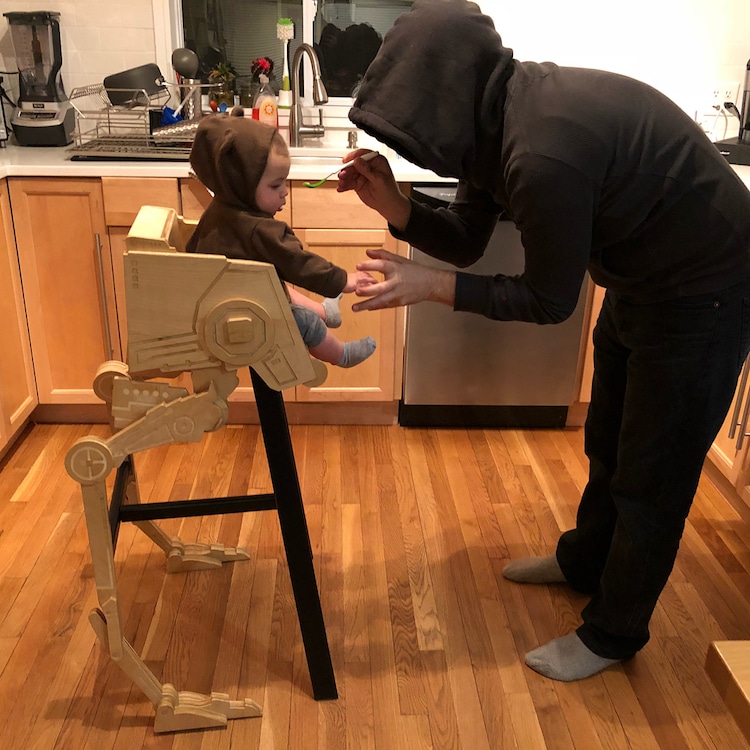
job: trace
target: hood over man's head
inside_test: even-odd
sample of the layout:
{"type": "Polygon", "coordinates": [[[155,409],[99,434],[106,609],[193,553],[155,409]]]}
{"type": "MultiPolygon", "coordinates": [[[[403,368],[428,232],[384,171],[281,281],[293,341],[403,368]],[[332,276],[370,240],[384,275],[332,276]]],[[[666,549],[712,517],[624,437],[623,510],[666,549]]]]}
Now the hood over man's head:
{"type": "Polygon", "coordinates": [[[465,178],[482,162],[481,144],[486,135],[501,136],[505,85],[513,70],[513,50],[504,47],[491,18],[483,14],[477,4],[464,0],[416,0],[409,11],[398,17],[366,73],[349,116],[354,124],[413,163],[446,177],[465,178]]]}

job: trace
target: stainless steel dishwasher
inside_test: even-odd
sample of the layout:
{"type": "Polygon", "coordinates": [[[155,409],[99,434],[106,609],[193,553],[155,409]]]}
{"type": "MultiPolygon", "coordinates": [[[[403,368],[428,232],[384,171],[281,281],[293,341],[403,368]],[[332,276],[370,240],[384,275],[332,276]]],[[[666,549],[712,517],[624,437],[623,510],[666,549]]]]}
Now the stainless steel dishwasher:
{"type": "MultiPolygon", "coordinates": [[[[562,324],[542,325],[520,322],[493,321],[476,314],[452,311],[449,307],[429,301],[407,307],[406,317],[403,395],[399,407],[399,423],[404,426],[529,428],[565,426],[569,406],[573,403],[584,312],[587,283],[583,286],[575,312],[562,324]]],[[[524,271],[524,256],[519,232],[512,222],[500,220],[484,255],[478,262],[463,270],[470,273],[518,275],[524,271]]],[[[455,184],[446,184],[413,187],[413,197],[431,205],[446,205],[455,194],[455,184]]],[[[434,267],[456,269],[411,247],[410,257],[434,267]]]]}

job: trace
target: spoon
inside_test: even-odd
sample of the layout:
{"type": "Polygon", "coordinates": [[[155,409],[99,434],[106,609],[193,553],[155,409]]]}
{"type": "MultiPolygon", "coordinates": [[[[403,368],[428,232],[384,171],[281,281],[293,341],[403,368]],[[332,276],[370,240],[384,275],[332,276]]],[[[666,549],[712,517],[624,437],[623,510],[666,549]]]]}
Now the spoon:
{"type": "MultiPolygon", "coordinates": [[[[303,186],[310,188],[316,188],[324,184],[329,179],[343,170],[349,162],[343,164],[337,169],[328,175],[316,182],[303,182],[303,186]]],[[[361,157],[362,161],[370,161],[379,155],[379,151],[373,151],[365,154],[361,157]]]]}

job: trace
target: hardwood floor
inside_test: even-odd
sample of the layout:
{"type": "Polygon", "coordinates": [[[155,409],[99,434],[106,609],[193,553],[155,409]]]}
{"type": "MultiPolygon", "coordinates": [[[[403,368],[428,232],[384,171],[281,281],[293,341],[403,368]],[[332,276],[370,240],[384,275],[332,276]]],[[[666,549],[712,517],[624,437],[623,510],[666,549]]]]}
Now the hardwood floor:
{"type": "MultiPolygon", "coordinates": [[[[510,558],[550,552],[561,529],[570,528],[586,474],[581,431],[420,430],[395,427],[295,426],[291,428],[340,698],[330,703],[313,700],[275,512],[164,521],[162,526],[186,540],[214,541],[247,547],[252,559],[214,571],[166,575],[163,552],[131,524],[123,525],[115,555],[126,636],[160,679],[182,690],[219,691],[261,703],[263,718],[231,721],[226,729],[154,735],[152,706],[101,648],[86,618],[96,599],[79,487],[66,474],[62,460],[73,441],[86,434],[108,435],[103,425],[39,425],[31,427],[0,468],[0,747],[12,750],[140,750],[219,748],[313,750],[494,750],[646,748],[736,750],[749,747],[706,675],[703,664],[711,640],[750,638],[750,520],[742,508],[733,508],[704,476],[687,526],[677,564],[654,616],[650,644],[633,660],[583,682],[567,684],[548,681],[523,666],[524,652],[575,628],[585,599],[561,586],[519,586],[502,579],[501,569],[510,558]]],[[[136,456],[142,501],[271,491],[259,428],[252,426],[225,427],[197,445],[171,445],[136,456]]]]}

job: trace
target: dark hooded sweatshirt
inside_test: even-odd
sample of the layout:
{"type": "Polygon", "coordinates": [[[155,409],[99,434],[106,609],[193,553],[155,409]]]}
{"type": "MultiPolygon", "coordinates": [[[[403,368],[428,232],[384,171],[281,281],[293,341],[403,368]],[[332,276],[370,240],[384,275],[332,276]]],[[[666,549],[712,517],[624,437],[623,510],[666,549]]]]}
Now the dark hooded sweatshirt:
{"type": "Polygon", "coordinates": [[[214,195],[187,246],[188,252],[224,255],[228,258],[266,262],[275,265],[280,279],[327,297],[336,297],[346,286],[347,272],[315,254],[305,250],[288,225],[259,210],[255,204],[255,191],[265,169],[275,129],[270,126],[248,118],[223,115],[209,115],[202,120],[197,130],[190,157],[191,164],[198,178],[214,195]]]}
{"type": "Polygon", "coordinates": [[[435,210],[413,201],[410,219],[404,233],[392,232],[430,255],[464,268],[482,256],[499,214],[505,212],[520,230],[525,253],[525,271],[518,277],[457,274],[455,309],[479,313],[494,319],[556,323],[573,313],[587,268],[595,282],[635,303],[651,303],[724,289],[750,276],[750,193],[699,127],[669,99],[644,83],[608,72],[513,60],[513,51],[504,47],[491,19],[466,0],[416,0],[411,10],[398,18],[366,74],[349,117],[355,124],[415,164],[459,181],[456,199],[449,208],[435,210]]]}

